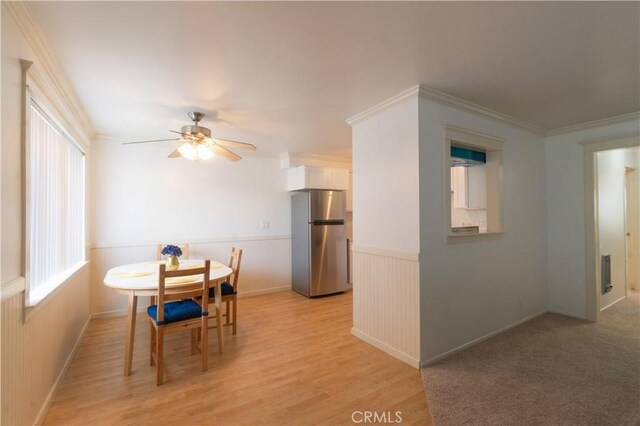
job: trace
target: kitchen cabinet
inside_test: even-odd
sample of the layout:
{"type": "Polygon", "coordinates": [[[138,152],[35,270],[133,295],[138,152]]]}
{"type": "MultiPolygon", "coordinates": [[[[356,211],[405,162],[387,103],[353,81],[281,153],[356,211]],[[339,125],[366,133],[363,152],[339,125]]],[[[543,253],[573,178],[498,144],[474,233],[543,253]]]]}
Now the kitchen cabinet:
{"type": "Polygon", "coordinates": [[[291,167],[287,171],[287,190],[291,191],[309,189],[318,189],[344,191],[349,190],[349,170],[336,168],[308,166],[291,167]]]}
{"type": "Polygon", "coordinates": [[[451,182],[452,202],[454,208],[469,209],[469,210],[476,209],[486,209],[486,181],[485,166],[471,166],[469,167],[451,167],[451,182]]]}

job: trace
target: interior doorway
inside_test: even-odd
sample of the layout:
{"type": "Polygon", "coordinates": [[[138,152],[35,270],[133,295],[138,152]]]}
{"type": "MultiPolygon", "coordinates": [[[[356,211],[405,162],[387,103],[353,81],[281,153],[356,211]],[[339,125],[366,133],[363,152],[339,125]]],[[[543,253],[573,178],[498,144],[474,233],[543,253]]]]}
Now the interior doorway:
{"type": "MultiPolygon", "coordinates": [[[[586,259],[586,283],[585,287],[587,307],[587,320],[597,321],[602,310],[625,298],[627,294],[626,209],[626,166],[640,171],[640,135],[634,134],[605,140],[581,142],[584,148],[585,204],[586,233],[585,237],[586,259]],[[601,170],[608,170],[603,176],[598,175],[601,170]],[[610,185],[615,182],[615,188],[610,185]]],[[[633,259],[630,268],[634,268],[633,259]]],[[[636,288],[640,286],[636,279],[636,288]]]]}
{"type": "Polygon", "coordinates": [[[626,236],[627,232],[631,233],[629,227],[634,227],[631,223],[635,215],[635,194],[630,193],[636,188],[634,171],[640,166],[640,149],[633,147],[600,151],[596,155],[597,181],[596,197],[597,201],[597,220],[596,227],[598,234],[597,253],[601,270],[598,276],[600,282],[599,289],[600,307],[601,311],[608,308],[627,297],[630,280],[629,272],[633,267],[634,254],[629,259],[629,253],[634,251],[629,243],[634,239],[626,236]]]}
{"type": "Polygon", "coordinates": [[[625,167],[625,201],[624,205],[625,211],[625,237],[627,293],[632,292],[638,292],[640,275],[640,212],[640,173],[637,168],[629,167],[625,167]]]}

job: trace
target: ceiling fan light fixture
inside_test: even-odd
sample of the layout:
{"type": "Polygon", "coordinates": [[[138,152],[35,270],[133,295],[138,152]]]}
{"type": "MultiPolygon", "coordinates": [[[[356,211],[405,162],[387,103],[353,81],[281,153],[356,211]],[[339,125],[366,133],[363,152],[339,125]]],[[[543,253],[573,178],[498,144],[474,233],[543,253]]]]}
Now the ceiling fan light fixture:
{"type": "Polygon", "coordinates": [[[209,148],[206,146],[202,144],[198,144],[196,147],[196,151],[199,158],[199,159],[206,160],[210,159],[214,156],[214,152],[209,148]]]}
{"type": "Polygon", "coordinates": [[[178,148],[179,153],[184,157],[190,160],[207,160],[213,157],[214,153],[209,148],[202,144],[190,142],[186,142],[178,148]]]}

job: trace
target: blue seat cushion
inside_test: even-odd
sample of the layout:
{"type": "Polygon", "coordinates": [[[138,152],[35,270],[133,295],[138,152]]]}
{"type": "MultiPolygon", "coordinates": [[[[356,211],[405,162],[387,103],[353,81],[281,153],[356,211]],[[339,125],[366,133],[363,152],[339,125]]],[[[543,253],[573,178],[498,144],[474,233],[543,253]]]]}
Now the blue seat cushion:
{"type": "MultiPolygon", "coordinates": [[[[185,300],[170,302],[164,304],[164,320],[163,324],[167,324],[200,317],[202,314],[202,310],[200,305],[194,301],[189,299],[190,300],[185,300]]],[[[159,325],[160,325],[157,320],[157,305],[150,305],[147,310],[148,315],[159,325]]]]}
{"type": "MultiPolygon", "coordinates": [[[[232,284],[228,282],[223,282],[221,285],[221,292],[222,296],[232,295],[235,294],[235,290],[232,284]]],[[[214,299],[215,295],[215,287],[214,289],[213,287],[209,289],[209,297],[214,299]]]]}

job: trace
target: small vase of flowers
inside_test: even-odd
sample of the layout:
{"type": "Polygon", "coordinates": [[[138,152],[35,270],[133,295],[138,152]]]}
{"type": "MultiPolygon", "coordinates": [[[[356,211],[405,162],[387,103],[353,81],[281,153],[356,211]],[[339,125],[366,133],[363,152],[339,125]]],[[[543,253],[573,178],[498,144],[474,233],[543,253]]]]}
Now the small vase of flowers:
{"type": "Polygon", "coordinates": [[[179,267],[179,262],[178,258],[182,255],[182,251],[179,246],[173,245],[167,245],[162,250],[161,254],[165,256],[165,260],[166,270],[177,270],[179,267]]]}

